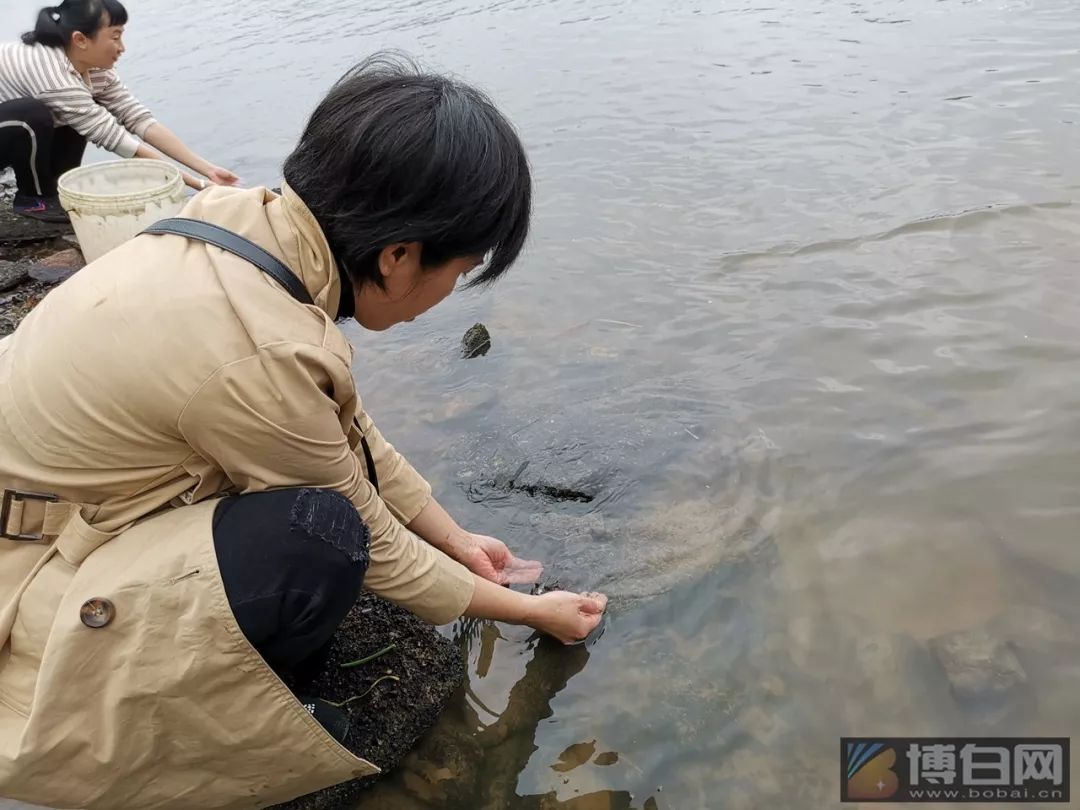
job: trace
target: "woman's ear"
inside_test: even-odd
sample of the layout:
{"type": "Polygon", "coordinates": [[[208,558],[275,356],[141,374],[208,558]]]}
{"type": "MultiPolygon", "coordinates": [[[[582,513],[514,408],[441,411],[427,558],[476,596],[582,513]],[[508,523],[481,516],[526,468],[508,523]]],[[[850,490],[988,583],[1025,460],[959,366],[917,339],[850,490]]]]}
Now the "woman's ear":
{"type": "Polygon", "coordinates": [[[420,270],[420,261],[422,250],[421,242],[411,242],[409,243],[394,243],[383,248],[379,255],[378,264],[379,271],[384,279],[405,276],[410,278],[420,270]]]}
{"type": "Polygon", "coordinates": [[[82,31],[75,31],[72,36],[71,40],[71,44],[78,48],[85,50],[90,45],[90,40],[82,31]]]}

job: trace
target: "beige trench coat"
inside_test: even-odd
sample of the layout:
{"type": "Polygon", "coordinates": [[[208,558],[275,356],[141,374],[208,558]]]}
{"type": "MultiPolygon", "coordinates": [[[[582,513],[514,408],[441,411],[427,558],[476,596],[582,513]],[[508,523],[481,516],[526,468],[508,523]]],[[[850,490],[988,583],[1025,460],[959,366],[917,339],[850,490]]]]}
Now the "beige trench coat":
{"type": "Polygon", "coordinates": [[[351,371],[351,347],[333,322],[341,292],[336,267],[324,236],[302,201],[286,188],[282,197],[258,190],[211,189],[195,198],[183,213],[238,231],[278,257],[299,275],[316,303],[305,307],[253,266],[221,250],[174,236],[138,236],[55,289],[0,346],[0,488],[8,507],[0,541],[0,796],[58,808],[118,809],[262,807],[378,770],[338,745],[297,701],[243,637],[225,598],[212,542],[211,521],[216,501],[224,494],[293,486],[330,487],[350,497],[373,533],[367,587],[436,624],[460,617],[473,596],[470,572],[403,528],[430,499],[430,487],[382,437],[360,405],[351,371]],[[362,431],[375,457],[381,497],[368,481],[356,450],[362,431]],[[105,627],[85,607],[107,600],[114,610],[105,627]],[[50,494],[54,502],[36,501],[20,492],[50,494]]]}

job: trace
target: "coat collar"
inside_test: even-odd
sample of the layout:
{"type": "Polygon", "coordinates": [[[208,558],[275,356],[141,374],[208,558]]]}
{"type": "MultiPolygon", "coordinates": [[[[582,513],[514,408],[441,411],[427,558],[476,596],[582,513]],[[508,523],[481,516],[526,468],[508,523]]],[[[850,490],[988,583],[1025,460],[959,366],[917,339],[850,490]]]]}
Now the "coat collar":
{"type": "Polygon", "coordinates": [[[337,264],[325,235],[311,211],[303,201],[287,184],[282,183],[281,196],[267,205],[267,216],[283,248],[289,253],[287,262],[305,285],[316,304],[333,319],[337,318],[340,307],[342,288],[337,264]],[[282,239],[284,232],[291,232],[293,239],[282,239]]]}
{"type": "Polygon", "coordinates": [[[182,215],[205,220],[234,231],[248,238],[283,261],[301,281],[316,305],[335,321],[341,308],[342,284],[337,264],[325,235],[311,211],[303,201],[286,183],[279,194],[262,187],[243,189],[214,186],[196,195],[183,210],[182,215]]]}

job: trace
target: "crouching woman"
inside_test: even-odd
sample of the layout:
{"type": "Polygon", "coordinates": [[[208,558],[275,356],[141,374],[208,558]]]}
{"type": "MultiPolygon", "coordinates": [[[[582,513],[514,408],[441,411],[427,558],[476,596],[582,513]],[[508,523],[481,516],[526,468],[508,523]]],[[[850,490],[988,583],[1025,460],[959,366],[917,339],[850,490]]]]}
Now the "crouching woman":
{"type": "Polygon", "coordinates": [[[605,596],[559,592],[532,597],[501,586],[537,576],[540,565],[516,558],[501,541],[463,530],[432,497],[429,485],[381,435],[358,399],[350,345],[334,323],[347,316],[374,331],[414,319],[446,298],[459,284],[484,285],[501,276],[517,258],[529,229],[531,182],[526,156],[513,128],[483,95],[466,85],[388,59],[375,59],[347,74],[318,106],[286,166],[283,193],[215,187],[195,197],[182,215],[219,235],[144,234],[116,249],[53,291],[0,346],[0,795],[56,808],[262,807],[377,770],[345,749],[282,680],[324,650],[363,586],[437,625],[468,615],[524,624],[569,643],[583,638],[601,621],[605,596]]]}

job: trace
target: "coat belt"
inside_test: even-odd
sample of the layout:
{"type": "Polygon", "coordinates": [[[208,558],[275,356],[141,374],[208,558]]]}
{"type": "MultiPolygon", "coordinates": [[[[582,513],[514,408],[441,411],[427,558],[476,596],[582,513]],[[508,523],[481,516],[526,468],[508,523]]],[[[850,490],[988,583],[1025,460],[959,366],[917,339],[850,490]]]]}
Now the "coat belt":
{"type": "Polygon", "coordinates": [[[77,504],[60,500],[55,496],[11,489],[0,490],[0,537],[15,540],[31,542],[49,542],[62,532],[73,514],[78,508],[77,504]]]}
{"type": "Polygon", "coordinates": [[[58,553],[71,565],[78,566],[95,550],[129,526],[113,531],[103,531],[93,527],[85,521],[81,513],[81,504],[61,500],[53,496],[14,490],[3,490],[0,494],[2,498],[2,510],[0,514],[0,537],[20,541],[38,543],[51,546],[50,553],[58,553]]]}

